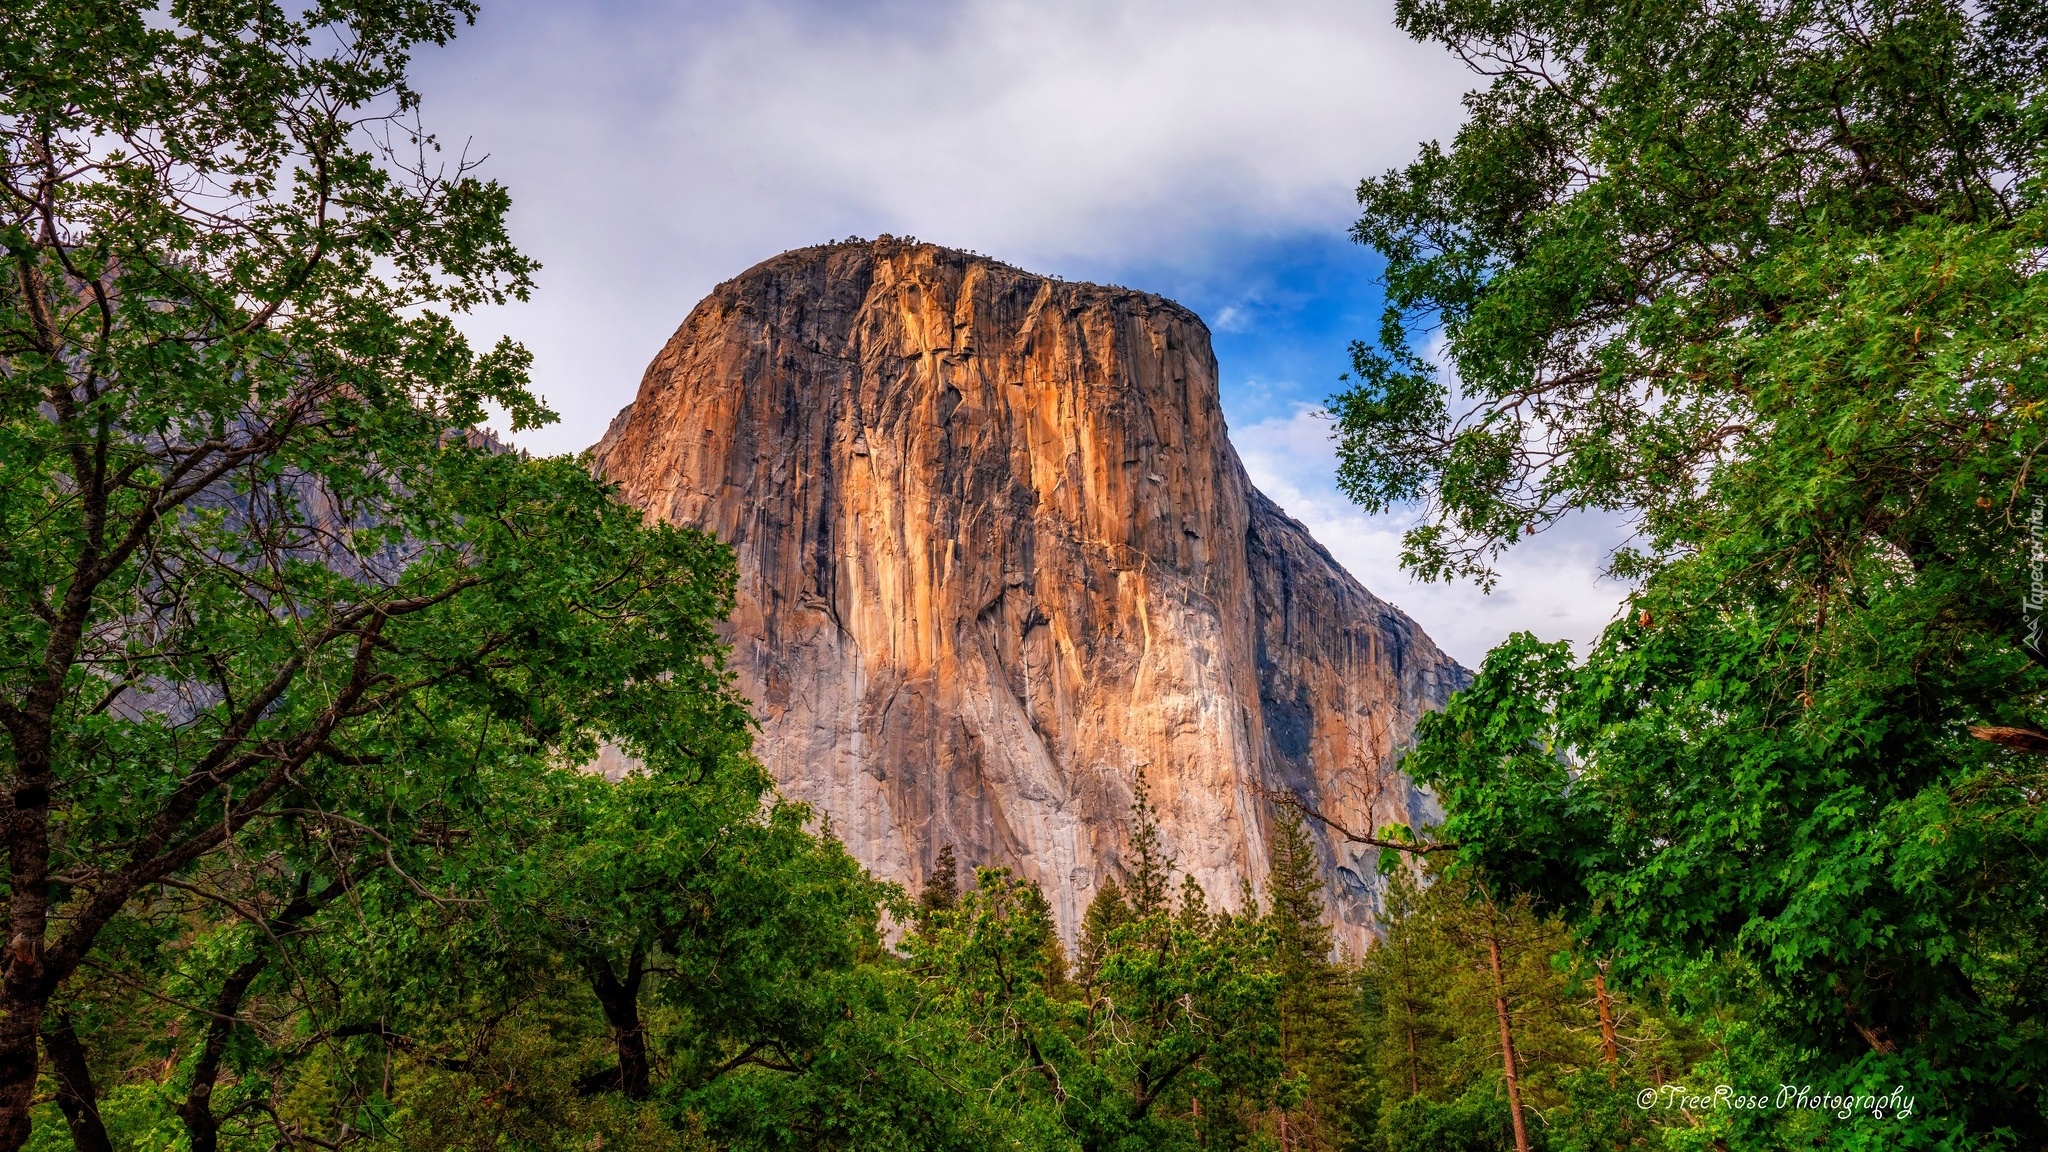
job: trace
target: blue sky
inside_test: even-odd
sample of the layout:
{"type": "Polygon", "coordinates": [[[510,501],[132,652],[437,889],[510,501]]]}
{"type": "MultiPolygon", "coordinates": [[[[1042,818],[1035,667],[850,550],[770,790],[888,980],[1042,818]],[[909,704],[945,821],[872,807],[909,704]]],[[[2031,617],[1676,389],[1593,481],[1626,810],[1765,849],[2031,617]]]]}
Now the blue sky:
{"type": "Polygon", "coordinates": [[[1453,59],[1398,32],[1383,0],[789,0],[561,3],[486,0],[478,26],[417,61],[427,120],[449,150],[489,156],[484,171],[511,186],[515,238],[544,264],[534,301],[465,320],[475,338],[511,333],[535,351],[537,384],[564,421],[520,439],[538,452],[585,448],[636,390],[643,366],[710,287],[780,250],[849,235],[903,234],[988,254],[1035,271],[1137,287],[1179,299],[1211,324],[1232,435],[1256,483],[1306,524],[1369,588],[1409,610],[1450,653],[1470,665],[1513,629],[1584,641],[1610,618],[1621,589],[1595,578],[1613,531],[1583,522],[1535,539],[1510,556],[1497,591],[1413,583],[1396,566],[1399,533],[1413,516],[1365,517],[1333,490],[1327,426],[1315,412],[1346,367],[1348,342],[1377,328],[1376,258],[1346,239],[1357,179],[1403,162],[1421,141],[1454,133],[1468,76],[1453,59]]]}

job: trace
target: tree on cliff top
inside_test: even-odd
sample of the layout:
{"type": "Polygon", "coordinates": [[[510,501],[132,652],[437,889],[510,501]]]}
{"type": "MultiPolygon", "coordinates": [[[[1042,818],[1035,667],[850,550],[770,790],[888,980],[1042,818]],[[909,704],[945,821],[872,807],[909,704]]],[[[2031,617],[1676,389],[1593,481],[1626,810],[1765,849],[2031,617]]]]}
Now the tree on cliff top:
{"type": "MultiPolygon", "coordinates": [[[[1917,1120],[1843,1120],[1844,1139],[2048,1140],[2048,872],[2048,825],[2039,818],[2048,685],[2038,634],[2039,453],[2048,427],[2048,288],[2042,158],[2048,139],[2048,9],[2036,0],[1592,3],[1400,0],[1402,27],[1449,46],[1487,79],[1455,141],[1363,186],[1356,237],[1387,256],[1388,307],[1379,343],[1356,348],[1354,385],[1336,400],[1343,484],[1369,508],[1420,500],[1425,522],[1408,535],[1403,562],[1426,576],[1492,579],[1491,558],[1574,509],[1602,509],[1628,517],[1640,535],[1613,568],[1638,583],[1634,601],[1583,661],[1524,635],[1493,652],[1474,687],[1425,723],[1409,768],[1445,799],[1445,836],[1494,884],[1532,889],[1574,917],[1625,980],[1676,975],[1733,954],[1764,988],[1764,1022],[1812,1083],[1841,1091],[1918,1091],[1917,1120]],[[1407,328],[1438,323],[1450,371],[1441,375],[1407,347],[1407,328]]],[[[1754,1144],[1767,1117],[1716,1116],[1730,1145],[1754,1144]]]]}
{"type": "Polygon", "coordinates": [[[42,0],[0,8],[0,535],[0,673],[7,948],[0,962],[0,1150],[26,1143],[39,1070],[38,1033],[69,1052],[63,1019],[46,1012],[83,967],[122,962],[97,951],[140,898],[172,889],[207,899],[260,934],[288,929],[304,899],[361,881],[358,864],[391,870],[432,900],[465,895],[434,870],[438,851],[499,832],[477,817],[486,784],[588,758],[600,738],[620,739],[658,771],[710,770],[746,747],[746,715],[728,690],[713,626],[731,599],[730,563],[720,545],[696,533],[645,527],[572,460],[533,461],[471,445],[467,434],[495,404],[521,429],[552,418],[526,388],[527,353],[508,342],[476,355],[440,311],[525,294],[533,267],[505,236],[505,191],[440,158],[404,77],[414,45],[445,42],[474,9],[466,0],[350,0],[302,5],[42,0]],[[264,864],[242,890],[219,893],[199,873],[227,858],[264,864]]]}

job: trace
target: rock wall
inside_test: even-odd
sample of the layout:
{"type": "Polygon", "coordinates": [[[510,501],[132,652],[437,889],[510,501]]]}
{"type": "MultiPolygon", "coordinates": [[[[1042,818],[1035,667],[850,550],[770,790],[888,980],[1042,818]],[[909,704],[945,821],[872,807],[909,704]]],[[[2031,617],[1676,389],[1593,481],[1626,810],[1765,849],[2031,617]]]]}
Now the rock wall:
{"type": "MultiPolygon", "coordinates": [[[[1260,790],[1284,787],[1359,828],[1412,817],[1428,802],[1393,767],[1418,718],[1468,677],[1401,612],[1362,589],[1302,528],[1252,487],[1225,433],[1208,330],[1192,312],[1150,293],[1043,278],[967,253],[887,237],[787,252],[720,286],[691,312],[594,451],[595,465],[648,514],[712,530],[737,552],[740,597],[729,627],[739,681],[763,725],[756,749],[787,793],[817,806],[864,864],[916,890],[942,843],[954,843],[963,864],[1006,864],[1042,885],[1068,938],[1104,877],[1121,874],[1133,786],[1145,779],[1172,857],[1223,907],[1239,905],[1242,881],[1263,885],[1270,812],[1260,790]]],[[[1370,932],[1374,873],[1371,853],[1323,838],[1340,938],[1358,948],[1370,932]]]]}

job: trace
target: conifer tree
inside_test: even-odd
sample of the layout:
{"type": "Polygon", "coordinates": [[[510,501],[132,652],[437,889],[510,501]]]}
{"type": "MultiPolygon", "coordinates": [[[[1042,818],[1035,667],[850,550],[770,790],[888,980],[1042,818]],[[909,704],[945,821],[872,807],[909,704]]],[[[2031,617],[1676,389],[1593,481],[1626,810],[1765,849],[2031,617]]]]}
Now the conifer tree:
{"type": "Polygon", "coordinates": [[[1455,964],[1436,917],[1424,914],[1423,893],[1411,871],[1404,868],[1389,873],[1382,914],[1383,937],[1362,959],[1359,981],[1370,988],[1377,1011],[1369,1026],[1369,1064],[1377,1074],[1375,1087],[1380,1096],[1393,1100],[1442,1095],[1451,1081],[1446,1050],[1451,1036],[1445,1017],[1443,977],[1455,964]]]}
{"type": "Polygon", "coordinates": [[[1293,809],[1275,807],[1272,813],[1266,921],[1278,974],[1281,1057],[1286,1072],[1307,1088],[1303,1098],[1276,1111],[1272,1118],[1276,1137],[1284,1150],[1335,1148],[1340,1137],[1335,1121],[1343,1112],[1356,1077],[1345,1065],[1345,1043],[1355,1028],[1353,996],[1343,973],[1331,962],[1332,929],[1325,919],[1324,882],[1316,844],[1293,809]]]}
{"type": "Polygon", "coordinates": [[[1183,873],[1178,920],[1185,929],[1197,935],[1206,935],[1212,927],[1212,916],[1208,908],[1205,892],[1191,874],[1183,873]]]}
{"type": "Polygon", "coordinates": [[[1131,920],[1131,910],[1124,897],[1123,890],[1114,877],[1107,877],[1083,915],[1076,976],[1084,989],[1091,989],[1102,964],[1108,953],[1110,933],[1131,920]]]}
{"type": "Polygon", "coordinates": [[[1167,908],[1170,867],[1160,837],[1155,811],[1150,804],[1147,783],[1140,777],[1136,783],[1131,808],[1132,831],[1130,835],[1131,857],[1129,896],[1132,912],[1141,918],[1167,908]]]}
{"type": "Polygon", "coordinates": [[[1438,1146],[1531,1149],[1569,1128],[1578,1147],[1631,1147],[1657,1119],[1625,1105],[1662,1068],[1683,1072],[1683,1052],[1669,1041],[1669,1023],[1609,990],[1610,1019],[1636,1050],[1617,1044],[1618,1064],[1607,1063],[1595,976],[1599,970],[1556,917],[1538,916],[1525,896],[1507,902],[1494,897],[1468,873],[1416,875],[1404,868],[1390,874],[1384,913],[1385,936],[1360,962],[1361,1002],[1369,1005],[1357,1064],[1365,1074],[1361,1127],[1376,1128],[1381,1147],[1438,1146]]]}
{"type": "Polygon", "coordinates": [[[1490,894],[1482,893],[1480,901],[1479,935],[1487,951],[1492,978],[1492,993],[1499,1033],[1504,1076],[1515,1143],[1517,1152],[1531,1152],[1520,1085],[1520,1077],[1513,1033],[1513,1021],[1503,955],[1510,928],[1490,894]]]}
{"type": "Polygon", "coordinates": [[[1063,994],[1068,978],[1068,959],[1057,931],[1051,908],[1040,887],[1035,882],[1023,885],[1018,899],[1024,915],[1034,926],[1042,941],[1039,962],[1044,984],[1049,994],[1063,994]]]}
{"type": "Polygon", "coordinates": [[[919,906],[921,913],[950,911],[956,908],[959,900],[957,863],[953,844],[947,841],[941,848],[919,896],[919,906]]]}
{"type": "Polygon", "coordinates": [[[1316,844],[1298,815],[1292,809],[1275,809],[1269,856],[1270,923],[1281,943],[1283,962],[1301,969],[1328,966],[1332,944],[1332,931],[1324,919],[1324,882],[1316,844]]]}

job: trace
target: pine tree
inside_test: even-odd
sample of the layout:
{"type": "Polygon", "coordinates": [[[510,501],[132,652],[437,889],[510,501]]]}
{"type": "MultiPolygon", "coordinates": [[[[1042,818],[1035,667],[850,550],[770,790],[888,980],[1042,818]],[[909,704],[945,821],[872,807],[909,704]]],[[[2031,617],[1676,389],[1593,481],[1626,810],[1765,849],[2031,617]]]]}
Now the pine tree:
{"type": "Polygon", "coordinates": [[[1536,1114],[1555,1117],[1570,1104],[1583,1116],[1591,1100],[1574,1105],[1575,1079],[1591,1071],[1602,1091],[1608,1091],[1596,1004],[1577,972],[1574,942],[1561,922],[1536,915],[1527,899],[1496,900],[1468,874],[1432,875],[1426,888],[1405,868],[1391,875],[1386,900],[1385,937],[1364,957],[1359,974],[1375,1007],[1367,1026],[1370,1093],[1380,1098],[1380,1139],[1396,1148],[1446,1126],[1467,1128],[1488,1147],[1533,1148],[1541,1141],[1536,1114]]]}
{"type": "Polygon", "coordinates": [[[1275,1135],[1284,1150],[1333,1148],[1341,1139],[1334,1120],[1349,1111],[1346,1105],[1355,1077],[1345,1065],[1346,1042],[1357,1028],[1352,991],[1344,973],[1331,962],[1332,930],[1324,918],[1324,881],[1316,844],[1292,809],[1274,810],[1269,855],[1267,927],[1273,942],[1273,959],[1281,981],[1279,1000],[1281,1058],[1288,1074],[1305,1080],[1309,1092],[1299,1103],[1278,1109],[1271,1117],[1275,1135]]]}
{"type": "Polygon", "coordinates": [[[1299,971],[1328,966],[1333,936],[1324,918],[1324,881],[1317,846],[1299,816],[1290,809],[1275,810],[1269,856],[1269,918],[1281,945],[1283,961],[1299,971]]]}
{"type": "Polygon", "coordinates": [[[959,900],[957,864],[953,845],[949,842],[942,846],[919,896],[918,904],[921,915],[955,910],[959,900]]]}
{"type": "Polygon", "coordinates": [[[1155,811],[1150,805],[1147,785],[1141,776],[1136,783],[1131,808],[1132,830],[1130,836],[1132,863],[1130,874],[1130,906],[1135,916],[1142,917],[1167,910],[1170,863],[1162,846],[1155,811]]]}
{"type": "Polygon", "coordinates": [[[1378,1011],[1369,1023],[1370,1045],[1368,1061],[1376,1073],[1378,1095],[1392,1101],[1442,1094],[1454,1078],[1446,1050],[1452,1036],[1446,1020],[1447,974],[1459,962],[1441,928],[1434,903],[1425,911],[1423,900],[1425,893],[1409,870],[1401,867],[1389,875],[1381,919],[1384,935],[1362,960],[1359,975],[1378,1011]]]}
{"type": "Polygon", "coordinates": [[[1114,878],[1106,878],[1084,914],[1076,976],[1085,990],[1092,987],[1110,947],[1109,935],[1117,928],[1129,922],[1133,915],[1121,887],[1114,878]]]}
{"type": "Polygon", "coordinates": [[[1049,902],[1045,898],[1041,889],[1035,882],[1023,885],[1019,899],[1023,913],[1041,932],[1044,941],[1040,961],[1044,985],[1049,992],[1057,994],[1065,987],[1068,977],[1066,953],[1058,935],[1049,902]]]}
{"type": "Polygon", "coordinates": [[[1205,892],[1191,874],[1184,873],[1181,888],[1178,920],[1189,931],[1197,935],[1206,936],[1212,928],[1213,918],[1208,908],[1205,892]]]}

